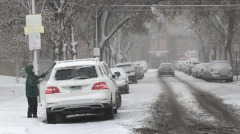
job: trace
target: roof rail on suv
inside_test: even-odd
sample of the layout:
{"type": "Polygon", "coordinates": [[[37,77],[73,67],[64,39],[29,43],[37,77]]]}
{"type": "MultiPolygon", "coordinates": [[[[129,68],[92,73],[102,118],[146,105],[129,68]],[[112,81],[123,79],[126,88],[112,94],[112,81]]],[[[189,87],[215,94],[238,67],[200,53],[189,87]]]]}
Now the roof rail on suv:
{"type": "Polygon", "coordinates": [[[81,59],[69,60],[57,61],[53,61],[57,64],[69,62],[84,61],[94,61],[98,62],[101,60],[98,58],[87,58],[85,59],[81,59]]]}

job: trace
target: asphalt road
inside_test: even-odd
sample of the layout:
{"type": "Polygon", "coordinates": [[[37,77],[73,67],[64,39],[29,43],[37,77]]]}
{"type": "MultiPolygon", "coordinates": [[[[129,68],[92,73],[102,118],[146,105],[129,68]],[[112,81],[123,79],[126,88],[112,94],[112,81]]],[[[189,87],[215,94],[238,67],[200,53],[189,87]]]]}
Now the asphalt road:
{"type": "Polygon", "coordinates": [[[240,134],[240,120],[233,110],[229,106],[222,103],[222,100],[209,93],[203,91],[195,87],[189,82],[181,80],[181,78],[175,77],[166,76],[161,78],[156,77],[152,79],[158,79],[159,84],[161,85],[159,88],[164,91],[161,95],[160,93],[158,100],[153,104],[151,111],[152,117],[146,121],[145,127],[141,128],[135,129],[135,133],[148,134],[154,133],[165,134],[240,134]],[[181,89],[182,90],[190,94],[188,95],[194,99],[187,101],[186,96],[184,101],[180,101],[180,97],[186,93],[181,93],[181,89]],[[203,112],[194,112],[194,109],[198,108],[203,112]],[[175,85],[179,85],[179,90],[177,86],[172,86],[175,85]],[[185,106],[193,106],[187,108],[185,106]],[[186,104],[190,102],[192,104],[186,104]],[[212,118],[212,121],[209,119],[212,118]]]}

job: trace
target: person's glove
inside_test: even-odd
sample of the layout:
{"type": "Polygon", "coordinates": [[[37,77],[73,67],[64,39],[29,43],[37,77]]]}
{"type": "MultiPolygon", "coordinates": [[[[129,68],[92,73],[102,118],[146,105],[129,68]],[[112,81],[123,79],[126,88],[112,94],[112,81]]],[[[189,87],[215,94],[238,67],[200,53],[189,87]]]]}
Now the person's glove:
{"type": "Polygon", "coordinates": [[[40,77],[39,82],[43,82],[43,78],[41,78],[40,77]]]}
{"type": "Polygon", "coordinates": [[[46,72],[42,74],[42,77],[46,77],[47,73],[48,72],[46,72]]]}

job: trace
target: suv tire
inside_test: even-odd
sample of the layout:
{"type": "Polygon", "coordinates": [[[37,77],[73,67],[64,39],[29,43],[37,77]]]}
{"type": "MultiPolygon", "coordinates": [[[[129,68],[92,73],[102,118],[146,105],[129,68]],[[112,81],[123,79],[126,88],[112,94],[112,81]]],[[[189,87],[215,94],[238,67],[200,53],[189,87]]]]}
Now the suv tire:
{"type": "Polygon", "coordinates": [[[116,107],[119,108],[121,107],[122,100],[121,95],[122,94],[118,93],[116,95],[116,107]]]}
{"type": "Polygon", "coordinates": [[[114,111],[112,106],[109,106],[109,107],[105,109],[104,114],[104,118],[107,120],[114,119],[114,111]]]}
{"type": "Polygon", "coordinates": [[[47,121],[49,124],[54,124],[55,123],[54,120],[53,114],[46,111],[47,121]]]}

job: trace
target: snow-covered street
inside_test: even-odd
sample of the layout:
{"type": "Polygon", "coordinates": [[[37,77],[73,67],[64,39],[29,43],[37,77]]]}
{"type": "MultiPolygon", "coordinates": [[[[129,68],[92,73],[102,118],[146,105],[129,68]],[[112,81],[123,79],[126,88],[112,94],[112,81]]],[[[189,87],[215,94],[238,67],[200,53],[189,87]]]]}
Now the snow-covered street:
{"type": "Polygon", "coordinates": [[[38,107],[38,112],[39,118],[36,119],[32,118],[30,119],[26,118],[27,114],[27,101],[25,95],[25,79],[21,79],[19,83],[15,83],[15,78],[11,77],[1,76],[0,91],[1,92],[0,103],[1,108],[0,113],[1,114],[0,121],[0,133],[3,134],[54,134],[70,134],[79,133],[94,134],[98,133],[113,134],[117,133],[121,134],[128,133],[132,133],[132,129],[135,128],[141,127],[142,121],[150,116],[149,109],[151,105],[156,99],[161,91],[159,84],[156,79],[151,79],[156,76],[156,72],[150,70],[146,75],[144,79],[137,84],[130,84],[130,94],[122,94],[122,105],[115,116],[115,120],[100,120],[94,117],[84,118],[83,122],[80,117],[73,121],[71,120],[64,124],[57,124],[55,125],[46,123],[46,118],[44,106],[44,99],[45,81],[40,85],[42,93],[41,95],[42,105],[38,107]]]}
{"type": "Polygon", "coordinates": [[[25,79],[21,79],[19,83],[15,83],[15,78],[13,77],[1,76],[0,91],[1,92],[0,103],[1,108],[0,113],[0,134],[56,134],[67,134],[84,133],[93,134],[104,133],[109,134],[140,133],[201,133],[205,132],[218,133],[239,133],[239,126],[240,92],[239,88],[240,82],[236,80],[232,83],[228,83],[214,82],[210,83],[202,80],[196,79],[180,72],[176,72],[176,78],[168,76],[160,78],[157,77],[157,70],[149,70],[146,74],[144,79],[135,84],[130,84],[130,94],[122,94],[122,105],[115,116],[114,120],[102,120],[94,116],[80,117],[74,118],[63,124],[47,124],[44,105],[44,92],[46,84],[45,82],[41,83],[41,104],[38,108],[38,112],[39,118],[26,118],[27,108],[27,101],[25,95],[25,79]]]}
{"type": "Polygon", "coordinates": [[[232,133],[236,134],[240,133],[239,109],[239,105],[240,93],[238,89],[239,81],[236,81],[232,83],[212,82],[213,83],[206,82],[202,80],[196,79],[181,72],[175,72],[176,77],[168,76],[162,76],[159,78],[160,86],[163,92],[155,103],[152,108],[152,117],[145,121],[149,123],[144,127],[136,130],[136,132],[143,133],[173,133],[190,134],[195,133],[199,134],[206,133],[232,133]]]}

